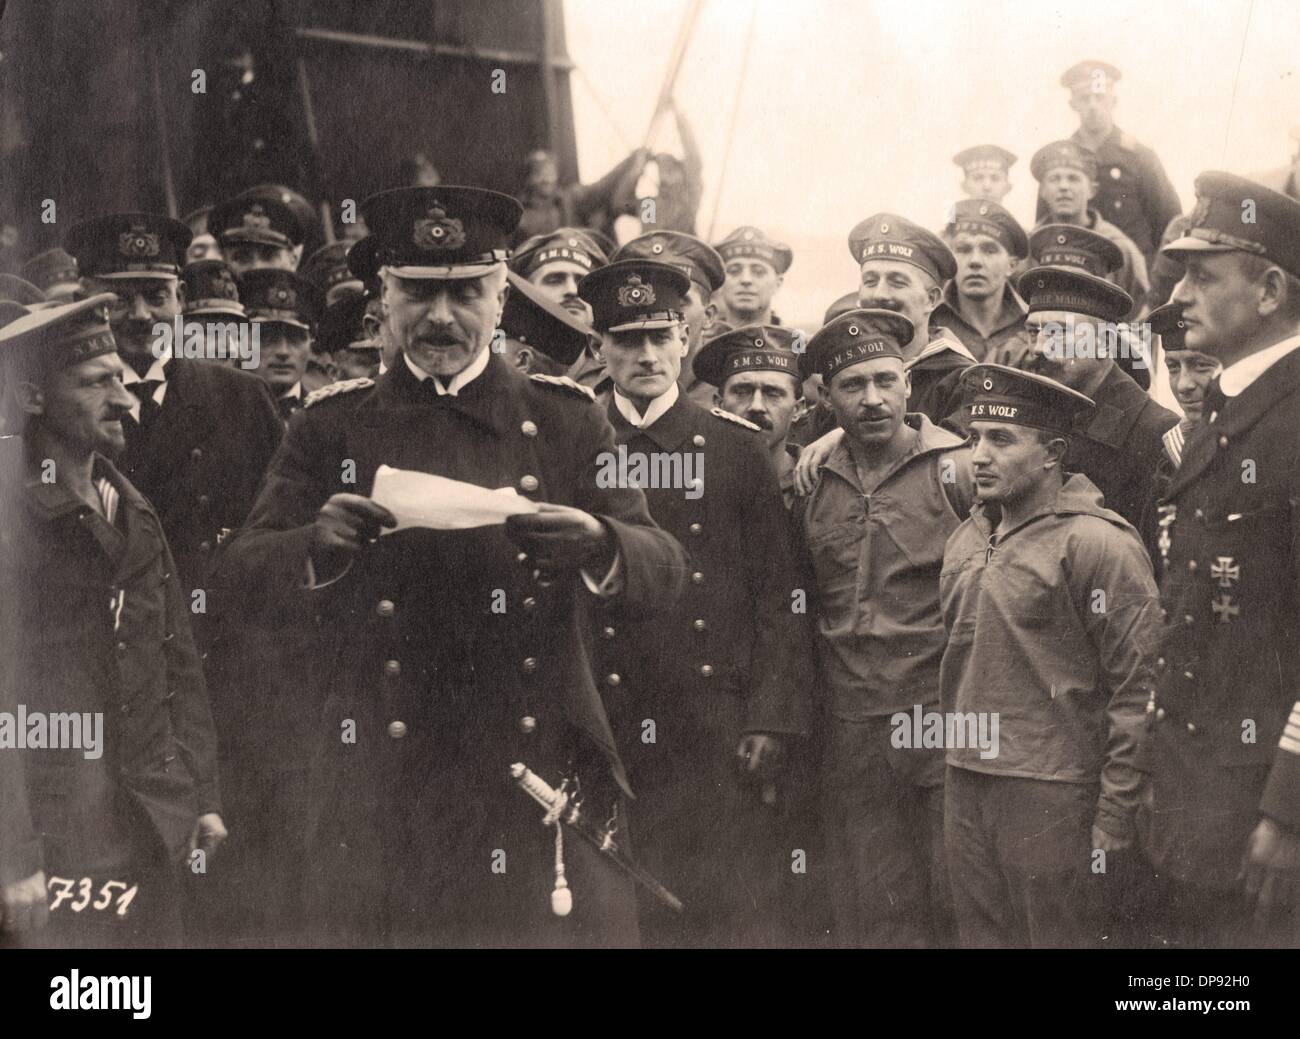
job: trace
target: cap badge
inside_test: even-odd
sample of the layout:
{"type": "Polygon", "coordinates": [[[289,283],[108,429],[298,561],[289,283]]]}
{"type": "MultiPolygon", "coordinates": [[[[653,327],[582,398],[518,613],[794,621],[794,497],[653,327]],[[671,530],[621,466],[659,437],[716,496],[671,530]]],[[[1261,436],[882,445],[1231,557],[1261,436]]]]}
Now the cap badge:
{"type": "Polygon", "coordinates": [[[155,257],[159,255],[160,249],[159,234],[146,232],[141,229],[133,229],[119,234],[119,253],[126,257],[155,257]]]}
{"type": "Polygon", "coordinates": [[[753,340],[754,346],[758,348],[762,348],[764,346],[764,342],[763,338],[759,337],[753,340]]]}
{"type": "Polygon", "coordinates": [[[983,382],[983,389],[986,391],[992,391],[994,387],[994,381],[990,378],[986,378],[983,382]]]}
{"type": "Polygon", "coordinates": [[[751,231],[745,231],[742,236],[745,241],[752,241],[754,237],[754,233],[751,231]]]}
{"type": "Polygon", "coordinates": [[[271,294],[273,301],[286,308],[293,308],[296,304],[296,293],[291,287],[281,286],[274,289],[271,294]]]}
{"type": "Polygon", "coordinates": [[[644,283],[639,275],[631,275],[626,284],[619,289],[618,296],[619,305],[625,307],[638,307],[651,305],[655,302],[656,296],[651,286],[644,283]]]}
{"type": "Polygon", "coordinates": [[[237,287],[234,283],[232,275],[226,272],[221,272],[213,284],[213,290],[223,298],[234,300],[238,299],[237,287]]]}
{"type": "Polygon", "coordinates": [[[890,230],[890,225],[886,222],[882,222],[879,226],[879,232],[882,234],[888,234],[890,230]]]}
{"type": "Polygon", "coordinates": [[[980,215],[987,215],[989,211],[987,205],[981,205],[978,210],[980,215]]]}
{"type": "Polygon", "coordinates": [[[260,204],[255,204],[242,215],[242,227],[253,230],[269,230],[271,226],[271,221],[260,204]]]}
{"type": "Polygon", "coordinates": [[[651,247],[651,252],[657,255],[662,253],[664,249],[663,243],[655,242],[651,247]]]}
{"type": "Polygon", "coordinates": [[[859,330],[858,326],[854,325],[850,325],[847,330],[849,335],[853,336],[857,336],[859,334],[859,330]]]}
{"type": "Polygon", "coordinates": [[[425,218],[414,221],[412,241],[420,248],[426,250],[453,250],[461,248],[466,240],[466,234],[461,220],[447,216],[445,209],[436,202],[426,212],[425,218]]]}

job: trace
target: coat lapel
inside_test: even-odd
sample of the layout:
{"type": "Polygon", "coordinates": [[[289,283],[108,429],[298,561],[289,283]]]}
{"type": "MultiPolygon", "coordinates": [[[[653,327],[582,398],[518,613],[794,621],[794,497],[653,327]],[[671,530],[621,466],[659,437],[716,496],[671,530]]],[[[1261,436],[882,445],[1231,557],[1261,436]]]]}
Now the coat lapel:
{"type": "MultiPolygon", "coordinates": [[[[165,484],[188,460],[194,448],[206,444],[218,431],[213,428],[214,417],[210,408],[206,407],[201,374],[195,366],[205,362],[174,360],[168,366],[168,384],[163,403],[149,434],[145,452],[137,459],[134,473],[136,482],[143,486],[156,488],[165,484]]],[[[238,431],[231,430],[229,435],[238,436],[238,431]]]]}
{"type": "Polygon", "coordinates": [[[649,427],[634,427],[623,415],[615,405],[612,397],[606,409],[615,431],[618,444],[626,444],[636,437],[643,436],[649,439],[662,451],[674,451],[694,432],[703,409],[680,391],[678,397],[672,406],[649,427]]]}

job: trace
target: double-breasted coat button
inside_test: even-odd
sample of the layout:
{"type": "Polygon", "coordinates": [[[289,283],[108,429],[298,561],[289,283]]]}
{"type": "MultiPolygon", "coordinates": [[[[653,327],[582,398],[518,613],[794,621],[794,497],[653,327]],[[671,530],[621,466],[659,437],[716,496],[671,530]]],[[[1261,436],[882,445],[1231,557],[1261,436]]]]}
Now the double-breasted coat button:
{"type": "Polygon", "coordinates": [[[387,727],[387,731],[389,736],[394,739],[400,739],[407,735],[408,729],[407,725],[403,722],[399,720],[393,720],[387,727]]]}
{"type": "Polygon", "coordinates": [[[127,648],[127,644],[122,641],[118,641],[116,649],[117,648],[118,652],[125,652],[127,648]]]}
{"type": "Polygon", "coordinates": [[[521,667],[524,673],[531,674],[535,672],[537,668],[537,662],[536,658],[528,657],[522,661],[521,667]]]}
{"type": "Polygon", "coordinates": [[[528,556],[526,552],[519,552],[516,556],[516,561],[521,564],[527,563],[528,559],[528,556]]]}
{"type": "Polygon", "coordinates": [[[1221,435],[1218,440],[1218,444],[1221,449],[1226,449],[1229,445],[1229,438],[1225,435],[1221,435]]]}
{"type": "Polygon", "coordinates": [[[1162,670],[1167,666],[1167,662],[1165,658],[1161,657],[1157,659],[1157,667],[1162,670]]]}
{"type": "Polygon", "coordinates": [[[605,680],[607,685],[611,687],[616,687],[621,684],[621,677],[616,672],[611,674],[607,675],[605,680]]]}
{"type": "Polygon", "coordinates": [[[697,447],[704,447],[706,444],[706,438],[701,434],[696,434],[693,438],[693,444],[697,447]]]}
{"type": "Polygon", "coordinates": [[[522,599],[522,605],[525,610],[533,610],[536,606],[536,598],[529,596],[522,599]]]}
{"type": "Polygon", "coordinates": [[[538,430],[536,424],[530,420],[525,420],[520,427],[522,434],[528,437],[536,437],[538,430]]]}
{"type": "Polygon", "coordinates": [[[1187,725],[1187,731],[1190,733],[1196,733],[1196,728],[1194,724],[1189,722],[1187,725]]]}
{"type": "Polygon", "coordinates": [[[1188,561],[1188,572],[1195,572],[1197,568],[1197,564],[1196,560],[1192,559],[1188,561]]]}
{"type": "Polygon", "coordinates": [[[537,491],[540,485],[538,479],[534,476],[529,474],[522,477],[519,482],[523,491],[530,493],[537,491]]]}
{"type": "Polygon", "coordinates": [[[1195,619],[1193,615],[1189,614],[1184,616],[1184,622],[1188,625],[1194,624],[1195,619]]]}
{"type": "Polygon", "coordinates": [[[200,495],[197,501],[200,508],[207,508],[210,503],[210,498],[206,495],[200,495]]]}
{"type": "Polygon", "coordinates": [[[704,619],[696,619],[693,623],[694,630],[698,632],[704,632],[706,629],[706,624],[704,619]]]}
{"type": "Polygon", "coordinates": [[[602,631],[602,635],[606,640],[615,638],[617,633],[615,628],[611,626],[605,626],[602,631]]]}
{"type": "Polygon", "coordinates": [[[703,583],[704,577],[703,573],[698,571],[691,574],[691,578],[692,582],[698,585],[703,583]]]}
{"type": "Polygon", "coordinates": [[[376,610],[377,614],[382,617],[390,617],[394,615],[395,609],[394,603],[391,600],[383,599],[377,603],[376,610]]]}
{"type": "Polygon", "coordinates": [[[714,672],[714,668],[708,664],[701,665],[699,670],[701,675],[706,678],[711,677],[714,672]]]}
{"type": "Polygon", "coordinates": [[[519,719],[518,727],[521,733],[527,735],[533,733],[537,727],[537,721],[535,717],[531,716],[524,716],[519,719]]]}
{"type": "Polygon", "coordinates": [[[384,667],[386,674],[394,677],[399,675],[401,670],[401,664],[397,659],[392,659],[385,662],[384,667]]]}
{"type": "Polygon", "coordinates": [[[1156,711],[1156,717],[1158,721],[1163,720],[1165,717],[1166,712],[1165,712],[1164,708],[1158,708],[1156,711]]]}
{"type": "Polygon", "coordinates": [[[689,530],[692,535],[698,535],[702,534],[703,530],[702,524],[697,522],[690,524],[689,530]]]}
{"type": "Polygon", "coordinates": [[[210,551],[211,547],[211,543],[206,540],[200,543],[199,548],[201,552],[206,552],[210,551]]]}
{"type": "Polygon", "coordinates": [[[190,453],[191,460],[197,461],[201,459],[203,455],[202,449],[198,447],[194,447],[190,453]]]}

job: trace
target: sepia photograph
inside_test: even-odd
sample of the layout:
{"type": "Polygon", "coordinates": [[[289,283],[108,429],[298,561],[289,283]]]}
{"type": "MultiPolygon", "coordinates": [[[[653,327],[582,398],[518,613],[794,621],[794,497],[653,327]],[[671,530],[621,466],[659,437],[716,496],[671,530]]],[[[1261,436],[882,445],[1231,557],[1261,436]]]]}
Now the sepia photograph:
{"type": "Polygon", "coordinates": [[[1162,1011],[1216,1018],[1286,1005],[1287,983],[1249,988],[1300,948],[1300,5],[1287,0],[119,0],[0,1],[0,951],[0,973],[28,972],[14,1005],[189,1023],[175,1003],[196,972],[294,970],[306,951],[342,979],[497,949],[563,953],[514,970],[579,971],[570,950],[656,950],[670,985],[688,951],[774,954],[812,974],[831,955],[923,997],[926,975],[1019,969],[1073,973],[1082,1021],[1162,1011]]]}

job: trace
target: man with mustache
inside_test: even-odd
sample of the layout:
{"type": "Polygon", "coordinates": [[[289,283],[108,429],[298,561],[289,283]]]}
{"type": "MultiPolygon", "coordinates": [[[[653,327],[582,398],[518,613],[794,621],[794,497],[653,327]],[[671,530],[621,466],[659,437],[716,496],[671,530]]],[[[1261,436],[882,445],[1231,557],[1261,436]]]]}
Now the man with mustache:
{"type": "MultiPolygon", "coordinates": [[[[1077,268],[1113,283],[1124,262],[1123,253],[1113,241],[1087,228],[1069,224],[1044,224],[1035,228],[1029,237],[1029,253],[1025,268],[1048,265],[1077,268]]],[[[1155,359],[1141,350],[1143,343],[1134,340],[1127,329],[1118,329],[1122,346],[1115,355],[1116,363],[1144,390],[1149,389],[1151,381],[1150,368],[1155,359]]],[[[1015,367],[1033,367],[1027,362],[1035,347],[1033,339],[1026,336],[1023,341],[1009,343],[998,358],[989,359],[1015,367]]],[[[1017,282],[1023,270],[1016,277],[1017,282]]]]}
{"type": "MultiPolygon", "coordinates": [[[[585,275],[609,262],[605,252],[587,231],[575,228],[562,227],[553,232],[532,237],[521,244],[510,256],[510,269],[537,288],[581,323],[591,326],[591,310],[578,294],[578,284],[585,275]]],[[[599,352],[598,342],[594,336],[567,373],[577,382],[592,389],[600,400],[606,399],[612,387],[599,352]]]]}
{"type": "MultiPolygon", "coordinates": [[[[1131,300],[1123,290],[1081,266],[1053,262],[1029,269],[1018,279],[1019,292],[1029,301],[1026,329],[1035,344],[1035,352],[1021,367],[1050,378],[1089,398],[1095,406],[1083,415],[1087,422],[1070,437],[1064,464],[1067,471],[1084,474],[1102,493],[1106,505],[1132,525],[1138,526],[1151,498],[1156,463],[1163,453],[1163,434],[1178,423],[1178,417],[1151,399],[1119,366],[1107,341],[1119,343],[1113,329],[1131,309],[1131,300]]],[[[1044,251],[1043,259],[1079,261],[1085,255],[1096,270],[1096,251],[1110,244],[1098,236],[1085,237],[1077,234],[1056,252],[1044,251]]]]}
{"type": "Polygon", "coordinates": [[[791,869],[792,849],[776,844],[776,810],[760,793],[779,773],[781,753],[806,729],[805,702],[811,671],[804,615],[793,608],[796,581],[786,513],[758,428],[718,408],[707,411],[681,392],[678,372],[689,349],[686,310],[695,287],[678,265],[626,258],[584,277],[579,292],[591,306],[615,390],[607,409],[621,457],[667,461],[667,479],[655,479],[645,492],[651,516],[685,547],[690,564],[687,591],[672,609],[645,622],[630,618],[613,603],[595,618],[598,673],[637,796],[632,835],[637,852],[688,908],[680,918],[647,906],[642,921],[647,944],[700,947],[779,946],[786,941],[777,896],[791,869]]]}
{"type": "Polygon", "coordinates": [[[953,156],[953,162],[963,170],[962,189],[969,198],[1000,203],[1010,191],[1009,170],[1017,161],[1017,156],[1005,149],[993,144],[985,144],[967,148],[953,156]]]}
{"type": "Polygon", "coordinates": [[[1132,301],[1129,317],[1140,315],[1150,283],[1147,262],[1140,249],[1121,229],[1104,218],[1091,204],[1098,193],[1098,164],[1094,154],[1071,139],[1048,144],[1035,153],[1031,161],[1031,172],[1039,184],[1039,197],[1044,207],[1036,227],[1046,224],[1068,224],[1088,229],[1111,240],[1121,252],[1122,263],[1111,279],[1131,297],[1132,301]]]}
{"type": "Polygon", "coordinates": [[[160,326],[172,328],[185,296],[178,274],[191,236],[186,226],[162,216],[128,212],[106,216],[77,225],[69,231],[65,246],[77,259],[89,291],[115,293],[109,312],[117,349],[126,367],[122,381],[137,399],[123,423],[127,446],[119,461],[122,471],[155,508],[173,553],[200,649],[207,650],[220,605],[209,580],[213,552],[227,532],[242,525],[283,430],[265,383],[252,374],[220,364],[173,356],[172,347],[160,337],[160,326]]]}
{"type": "MultiPolygon", "coordinates": [[[[909,378],[908,408],[947,428],[959,430],[961,419],[960,373],[976,361],[974,355],[950,329],[932,323],[943,298],[943,287],[959,273],[957,261],[948,247],[937,235],[893,213],[878,213],[859,223],[849,234],[849,249],[860,266],[861,281],[857,295],[859,308],[884,309],[906,316],[913,330],[913,339],[902,347],[909,378]]],[[[843,429],[831,427],[831,410],[818,407],[810,411],[814,440],[807,444],[796,465],[796,486],[806,494],[816,482],[818,470],[843,435],[843,429]]],[[[838,299],[827,313],[827,322],[836,309],[847,304],[838,299]]]]}
{"type": "Polygon", "coordinates": [[[412,946],[627,945],[638,941],[630,880],[571,830],[544,825],[542,810],[510,778],[515,763],[582,801],[587,817],[625,831],[627,781],[590,668],[583,626],[594,599],[614,599],[631,616],[652,614],[669,606],[681,591],[686,568],[681,546],[652,522],[640,490],[602,486],[600,457],[614,451],[613,433],[588,391],[565,379],[524,375],[490,349],[507,293],[506,246],[523,212],[516,200],[484,189],[443,185],[387,190],[362,202],[390,335],[401,351],[384,376],[325,386],[296,415],[248,522],[223,553],[222,575],[254,619],[277,617],[289,601],[306,601],[322,619],[320,649],[327,671],[309,828],[308,915],[328,944],[412,946]],[[489,488],[511,487],[489,514],[397,530],[398,518],[370,496],[381,465],[489,488]]]}
{"type": "Polygon", "coordinates": [[[799,373],[799,355],[792,351],[795,333],[783,327],[768,325],[751,325],[724,333],[709,340],[696,357],[695,367],[698,377],[716,388],[715,405],[754,424],[761,431],[788,510],[796,498],[793,467],[801,449],[788,440],[797,403],[802,396],[802,383],[799,373]]]}
{"type": "Polygon", "coordinates": [[[931,316],[931,322],[951,330],[977,360],[996,360],[1008,343],[1024,339],[1025,305],[1008,279],[1014,267],[1028,252],[1028,238],[1013,216],[997,202],[969,199],[956,202],[943,235],[957,262],[957,274],[944,286],[942,297],[931,316]]]}
{"type": "Polygon", "coordinates": [[[1167,614],[1156,661],[1158,674],[1144,747],[1151,785],[1139,821],[1144,850],[1165,882],[1174,943],[1198,947],[1294,947],[1300,940],[1300,704],[1300,653],[1295,634],[1300,625],[1300,518],[1300,469],[1296,450],[1300,394],[1300,202],[1255,182],[1224,172],[1205,172],[1196,179],[1197,199],[1186,234],[1166,247],[1186,268],[1170,302],[1181,305],[1186,347],[1214,356],[1225,367],[1202,403],[1203,421],[1190,435],[1164,500],[1161,598],[1167,614]]]}
{"type": "Polygon", "coordinates": [[[677,380],[679,389],[694,402],[707,409],[712,407],[714,388],[694,374],[693,362],[715,319],[712,298],[724,283],[726,277],[721,257],[711,246],[693,235],[678,231],[654,231],[643,234],[619,247],[610,259],[614,261],[629,259],[643,259],[680,265],[687,273],[691,282],[683,304],[684,329],[687,339],[687,354],[681,362],[677,380]]]}
{"type": "Polygon", "coordinates": [[[812,609],[828,699],[824,707],[826,738],[821,780],[836,943],[843,947],[935,947],[953,943],[951,900],[943,851],[943,748],[894,741],[894,715],[938,706],[940,661],[945,635],[939,611],[938,578],[944,543],[967,514],[973,498],[969,454],[960,437],[907,410],[909,378],[903,357],[915,334],[908,318],[890,311],[856,309],[839,316],[813,336],[799,366],[804,376],[819,372],[843,435],[821,466],[818,484],[797,510],[800,548],[814,584],[812,609]]]}
{"type": "Polygon", "coordinates": [[[245,272],[239,281],[241,298],[249,319],[258,328],[260,363],[256,370],[273,394],[278,414],[286,424],[293,413],[301,408],[304,395],[303,381],[313,349],[312,327],[320,313],[320,297],[314,285],[294,272],[275,268],[261,268],[245,272]]]}
{"type": "Polygon", "coordinates": [[[715,247],[723,262],[726,279],[718,295],[722,304],[719,318],[733,328],[749,325],[780,325],[773,315],[772,302],[792,262],[793,254],[788,245],[769,239],[759,228],[745,226],[737,229],[715,247]]]}
{"type": "Polygon", "coordinates": [[[1089,947],[1102,941],[1101,897],[1115,882],[1106,857],[1131,846],[1141,778],[1136,750],[1151,679],[1148,655],[1159,624],[1159,606],[1149,561],[1134,528],[1102,504],[1101,495],[1086,475],[1064,473],[1068,441],[1093,405],[1086,396],[1043,376],[985,363],[964,373],[977,503],[945,545],[939,589],[947,641],[939,671],[943,711],[999,728],[992,754],[968,738],[948,747],[944,832],[958,928],[963,947],[1089,947]]]}
{"type": "Polygon", "coordinates": [[[206,860],[226,836],[217,787],[215,739],[200,660],[188,626],[189,609],[157,514],[110,460],[126,446],[121,422],[137,402],[122,383],[124,368],[109,327],[108,293],[40,309],[0,303],[0,367],[6,428],[13,433],[0,448],[0,570],[7,593],[0,605],[0,704],[49,719],[53,738],[55,715],[96,717],[97,738],[82,729],[80,744],[0,748],[0,822],[0,945],[67,947],[170,947],[182,943],[179,885],[182,863],[198,847],[206,860]]]}

